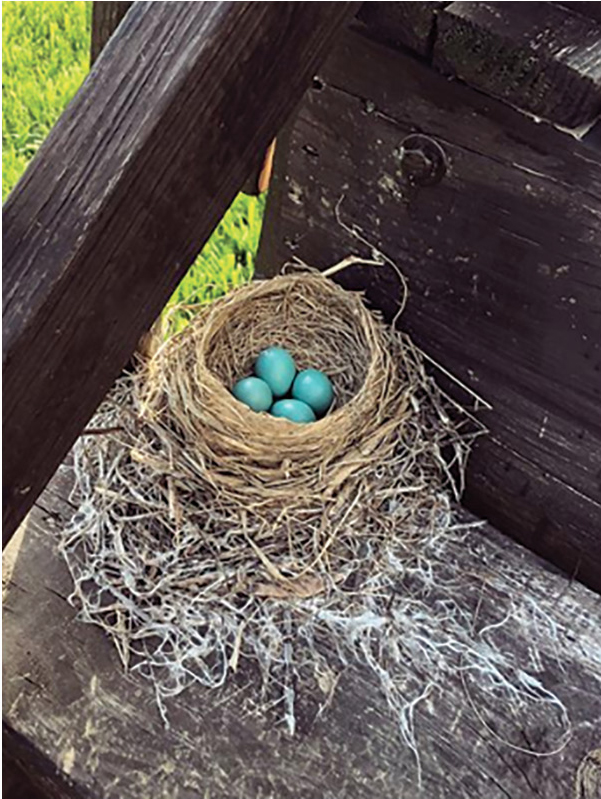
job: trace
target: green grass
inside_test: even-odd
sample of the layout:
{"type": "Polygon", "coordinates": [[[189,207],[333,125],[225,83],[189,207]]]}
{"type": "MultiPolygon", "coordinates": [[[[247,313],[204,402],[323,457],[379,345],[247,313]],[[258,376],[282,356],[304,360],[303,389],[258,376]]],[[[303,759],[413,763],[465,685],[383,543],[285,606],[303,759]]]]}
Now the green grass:
{"type": "MultiPolygon", "coordinates": [[[[240,194],[215,230],[192,267],[177,288],[167,306],[169,308],[174,305],[205,303],[225,294],[229,289],[250,281],[254,270],[254,260],[258,246],[264,206],[264,197],[256,198],[240,194]]],[[[182,329],[194,313],[193,309],[179,308],[175,314],[169,314],[170,320],[168,330],[169,335],[182,329]]]]}
{"type": "Polygon", "coordinates": [[[81,83],[88,69],[91,4],[82,2],[2,2],[3,109],[3,202],[58,117],[81,83]]]}
{"type": "MultiPolygon", "coordinates": [[[[2,2],[2,44],[3,48],[2,191],[4,201],[53,125],[84,79],[89,66],[91,2],[2,2]]],[[[175,292],[169,304],[205,302],[250,279],[259,238],[264,202],[264,198],[255,198],[240,194],[175,292]]],[[[174,320],[174,329],[179,329],[190,315],[183,310],[174,320]]]]}

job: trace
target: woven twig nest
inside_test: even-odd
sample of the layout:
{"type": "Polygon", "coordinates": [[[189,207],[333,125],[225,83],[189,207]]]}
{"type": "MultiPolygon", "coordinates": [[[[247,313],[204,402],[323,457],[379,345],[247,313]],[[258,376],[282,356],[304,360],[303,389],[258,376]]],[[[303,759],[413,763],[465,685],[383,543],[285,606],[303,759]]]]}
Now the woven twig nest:
{"type": "MultiPolygon", "coordinates": [[[[183,335],[171,340],[150,363],[137,382],[141,419],[150,435],[143,449],[155,463],[154,438],[158,434],[164,452],[176,463],[196,461],[190,477],[201,482],[193,488],[204,495],[208,491],[237,512],[244,507],[252,517],[252,531],[273,539],[300,513],[305,521],[311,514],[327,529],[341,511],[346,511],[351,497],[359,504],[366,503],[382,481],[387,482],[385,461],[406,437],[411,446],[411,420],[417,418],[411,400],[423,379],[420,362],[412,348],[366,309],[359,295],[347,292],[318,274],[279,277],[241,289],[205,309],[183,335]],[[299,369],[318,368],[330,375],[337,399],[326,418],[311,424],[299,425],[252,411],[234,399],[230,390],[236,380],[249,374],[259,351],[275,344],[289,349],[299,369]]],[[[172,482],[177,496],[190,493],[190,483],[172,482]]],[[[313,540],[319,550],[320,539],[313,540]]]]}
{"type": "Polygon", "coordinates": [[[318,272],[285,275],[244,287],[202,309],[186,330],[168,340],[137,372],[119,380],[92,425],[106,433],[83,436],[74,450],[75,498],[80,508],[60,542],[75,583],[73,598],[84,620],[101,625],[114,639],[125,666],[153,680],[165,719],[165,699],[197,681],[210,688],[222,684],[244,659],[253,663],[261,679],[257,700],[278,694],[289,731],[295,727],[295,692],[333,686],[340,668],[360,662],[373,670],[399,724],[400,737],[415,750],[413,715],[415,704],[459,667],[475,669],[512,697],[513,661],[490,648],[495,667],[488,670],[488,655],[469,638],[469,598],[448,571],[444,551],[445,537],[458,534],[450,507],[458,495],[463,468],[474,429],[442,393],[425,370],[422,357],[407,336],[390,327],[365,307],[361,296],[344,290],[318,272]],[[252,411],[234,399],[230,390],[235,380],[248,374],[259,351],[277,344],[291,351],[299,368],[320,368],[333,379],[336,403],[322,420],[301,426],[252,411]],[[402,673],[404,660],[417,657],[429,679],[426,686],[402,673]],[[412,588],[406,595],[398,586],[408,582],[412,588]]]}
{"type": "Polygon", "coordinates": [[[83,617],[104,627],[113,636],[126,667],[140,669],[155,681],[160,697],[178,692],[195,679],[209,686],[220,684],[244,654],[258,661],[265,679],[281,666],[277,637],[287,635],[295,615],[306,625],[304,601],[353,616],[357,612],[358,588],[381,570],[389,541],[409,554],[414,541],[439,533],[449,519],[450,466],[461,476],[470,436],[462,437],[437,386],[425,372],[421,356],[407,337],[391,328],[365,306],[361,294],[348,292],[317,272],[303,272],[245,286],[204,308],[184,331],[168,340],[138,371],[120,380],[92,423],[107,434],[83,436],[75,449],[76,495],[81,508],[64,536],[63,548],[72,572],[83,617]],[[322,368],[332,379],[336,400],[328,415],[315,423],[299,425],[250,410],[234,398],[230,390],[236,379],[248,374],[260,350],[277,344],[290,350],[299,368],[322,368]]]}

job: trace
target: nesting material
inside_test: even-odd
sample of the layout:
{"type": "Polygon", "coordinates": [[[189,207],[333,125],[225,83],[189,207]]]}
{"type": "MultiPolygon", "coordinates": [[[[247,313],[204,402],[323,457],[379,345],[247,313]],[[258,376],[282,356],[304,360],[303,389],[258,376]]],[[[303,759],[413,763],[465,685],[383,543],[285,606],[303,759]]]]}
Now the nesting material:
{"type": "Polygon", "coordinates": [[[361,296],[344,290],[325,277],[312,272],[278,277],[241,288],[203,309],[185,330],[169,340],[134,374],[120,379],[91,426],[107,433],[83,436],[74,450],[75,498],[80,509],[62,537],[62,548],[74,578],[74,598],[84,620],[102,626],[113,638],[125,667],[152,679],[166,721],[166,699],[196,682],[213,689],[246,661],[256,680],[256,701],[271,705],[294,733],[298,692],[311,691],[326,705],[342,669],[359,664],[372,670],[398,723],[401,739],[417,753],[414,725],[415,705],[443,685],[459,664],[515,704],[534,691],[538,703],[545,697],[528,684],[517,686],[511,656],[472,641],[464,592],[445,560],[445,540],[467,534],[454,524],[451,503],[459,496],[465,462],[475,430],[471,420],[447,399],[424,369],[424,359],[408,338],[366,309],[361,296]],[[302,426],[251,411],[233,398],[228,387],[249,372],[259,351],[274,344],[287,348],[300,368],[321,368],[332,378],[337,402],[324,419],[302,426]],[[427,677],[422,682],[405,678],[403,663],[417,658],[427,677]]]}

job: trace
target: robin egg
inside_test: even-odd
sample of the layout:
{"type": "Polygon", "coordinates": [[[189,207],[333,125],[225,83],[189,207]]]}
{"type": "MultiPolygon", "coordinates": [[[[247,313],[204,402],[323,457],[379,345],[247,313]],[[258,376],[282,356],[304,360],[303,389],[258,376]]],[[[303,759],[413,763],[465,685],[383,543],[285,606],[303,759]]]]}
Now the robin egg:
{"type": "Polygon", "coordinates": [[[296,372],[296,368],[294,360],[288,351],[279,347],[271,347],[261,352],[255,363],[254,370],[256,375],[267,383],[275,397],[282,397],[289,391],[294,379],[296,372]]]}
{"type": "Polygon", "coordinates": [[[284,418],[292,422],[303,423],[313,422],[317,419],[311,407],[305,403],[301,401],[293,399],[285,399],[275,402],[271,410],[271,415],[280,418],[284,418]]]}
{"type": "Polygon", "coordinates": [[[331,405],[334,398],[334,391],[330,380],[323,372],[313,369],[308,369],[298,373],[294,381],[292,387],[292,397],[309,405],[318,416],[325,414],[331,405]]]}
{"type": "Polygon", "coordinates": [[[232,392],[235,398],[246,405],[253,410],[258,412],[270,410],[273,400],[272,391],[266,382],[256,377],[249,377],[239,380],[234,386],[232,392]]]}

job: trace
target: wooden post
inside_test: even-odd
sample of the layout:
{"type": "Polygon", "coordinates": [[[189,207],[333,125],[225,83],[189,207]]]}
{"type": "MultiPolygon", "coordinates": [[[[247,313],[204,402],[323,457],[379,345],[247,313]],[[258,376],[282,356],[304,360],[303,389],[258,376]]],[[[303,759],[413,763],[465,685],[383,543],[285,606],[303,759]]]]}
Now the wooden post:
{"type": "Polygon", "coordinates": [[[4,454],[3,540],[9,538],[75,440],[134,349],[141,332],[151,324],[224,213],[253,166],[258,152],[265,150],[301,96],[321,59],[327,54],[333,35],[357,7],[355,3],[263,2],[162,3],[135,2],[105,48],[85,82],[8,199],[3,212],[4,268],[3,272],[4,454]]]}

